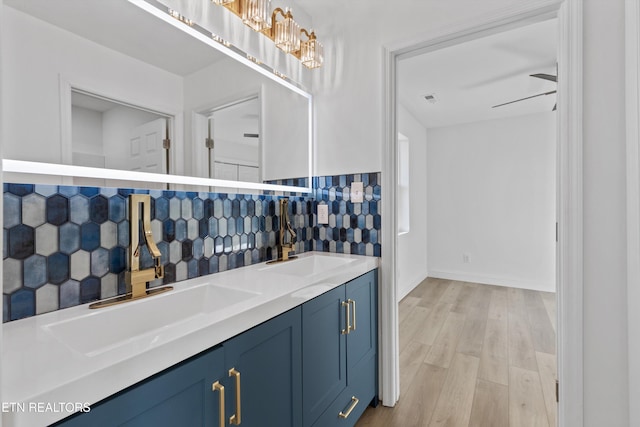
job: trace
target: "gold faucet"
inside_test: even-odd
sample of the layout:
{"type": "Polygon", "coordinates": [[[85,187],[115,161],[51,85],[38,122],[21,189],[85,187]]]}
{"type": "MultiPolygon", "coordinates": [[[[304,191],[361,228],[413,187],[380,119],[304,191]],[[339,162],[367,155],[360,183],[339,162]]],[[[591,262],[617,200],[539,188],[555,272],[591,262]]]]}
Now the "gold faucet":
{"type": "Polygon", "coordinates": [[[289,221],[288,208],[288,204],[289,200],[285,198],[279,200],[280,215],[279,238],[277,246],[277,252],[278,258],[268,263],[286,261],[297,258],[296,256],[290,256],[289,254],[295,251],[294,244],[297,236],[289,221]],[[286,234],[287,232],[290,236],[289,243],[284,243],[286,234]]]}
{"type": "Polygon", "coordinates": [[[174,289],[170,286],[147,289],[148,282],[164,277],[164,268],[161,262],[161,254],[153,238],[151,226],[151,203],[150,196],[145,194],[131,194],[129,198],[130,226],[130,243],[128,251],[129,259],[129,270],[125,272],[125,280],[127,287],[127,294],[111,299],[98,302],[90,305],[89,308],[99,308],[122,303],[128,301],[147,297],[154,294],[174,289]],[[154,267],[140,270],[140,222],[142,222],[143,238],[154,261],[154,267]]]}

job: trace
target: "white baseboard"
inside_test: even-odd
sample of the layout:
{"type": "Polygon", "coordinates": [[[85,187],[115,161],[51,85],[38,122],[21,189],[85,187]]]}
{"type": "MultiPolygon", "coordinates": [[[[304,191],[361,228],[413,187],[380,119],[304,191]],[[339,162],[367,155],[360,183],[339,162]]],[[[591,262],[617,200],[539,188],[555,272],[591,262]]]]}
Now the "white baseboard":
{"type": "Polygon", "coordinates": [[[404,283],[398,283],[398,301],[400,301],[430,275],[425,271],[416,275],[408,281],[404,283]]]}
{"type": "Polygon", "coordinates": [[[462,272],[458,272],[437,270],[429,270],[428,277],[477,283],[525,289],[548,292],[556,292],[556,286],[554,282],[548,282],[496,276],[492,276],[462,272]]]}

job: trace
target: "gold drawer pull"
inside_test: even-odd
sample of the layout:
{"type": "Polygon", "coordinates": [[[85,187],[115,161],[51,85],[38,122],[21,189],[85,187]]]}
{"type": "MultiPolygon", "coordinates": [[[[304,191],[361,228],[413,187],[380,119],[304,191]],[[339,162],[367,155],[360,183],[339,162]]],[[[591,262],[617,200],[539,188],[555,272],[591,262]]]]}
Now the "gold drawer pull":
{"type": "Polygon", "coordinates": [[[241,421],[241,383],[240,372],[234,368],[229,369],[229,377],[234,376],[236,381],[236,413],[229,418],[229,423],[235,425],[240,425],[241,421]]]}
{"type": "Polygon", "coordinates": [[[355,331],[356,329],[356,301],[351,299],[347,299],[348,303],[352,304],[353,308],[352,309],[352,317],[353,321],[351,325],[350,324],[351,331],[355,331]]]}
{"type": "Polygon", "coordinates": [[[351,404],[347,410],[347,411],[343,413],[342,410],[338,415],[339,417],[345,419],[347,418],[359,402],[359,399],[354,396],[352,396],[351,400],[351,404]]]}
{"type": "Polygon", "coordinates": [[[217,391],[220,393],[219,400],[219,427],[225,427],[225,397],[224,392],[225,388],[221,385],[219,381],[212,384],[212,391],[217,391]]]}
{"type": "Polygon", "coordinates": [[[340,330],[342,335],[347,334],[351,331],[350,318],[350,303],[347,301],[342,301],[341,305],[346,308],[345,309],[345,321],[346,325],[345,329],[340,330]]]}

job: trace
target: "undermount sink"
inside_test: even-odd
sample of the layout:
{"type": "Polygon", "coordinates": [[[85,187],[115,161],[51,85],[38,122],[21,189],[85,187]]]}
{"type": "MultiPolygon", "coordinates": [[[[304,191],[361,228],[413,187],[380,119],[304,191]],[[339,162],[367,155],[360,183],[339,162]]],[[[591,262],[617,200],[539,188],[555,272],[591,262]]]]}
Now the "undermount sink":
{"type": "Polygon", "coordinates": [[[70,348],[87,356],[95,356],[120,346],[129,345],[150,345],[171,337],[185,322],[203,322],[207,315],[216,311],[226,312],[235,305],[257,296],[257,293],[211,285],[205,285],[183,290],[176,290],[141,300],[129,302],[103,309],[90,311],[85,315],[45,325],[42,328],[70,348]]]}
{"type": "Polygon", "coordinates": [[[345,267],[356,260],[352,259],[326,256],[314,256],[289,260],[266,265],[259,271],[269,272],[300,277],[307,277],[333,270],[333,269],[345,267]]]}

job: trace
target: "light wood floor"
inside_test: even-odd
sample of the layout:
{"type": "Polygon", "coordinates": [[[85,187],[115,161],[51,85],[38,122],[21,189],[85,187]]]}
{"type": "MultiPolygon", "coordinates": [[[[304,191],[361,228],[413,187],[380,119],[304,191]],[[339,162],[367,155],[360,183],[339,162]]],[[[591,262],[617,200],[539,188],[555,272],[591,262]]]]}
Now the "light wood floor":
{"type": "Polygon", "coordinates": [[[426,426],[521,427],[535,426],[556,427],[555,383],[556,375],[556,294],[472,283],[429,278],[423,282],[399,303],[400,338],[400,400],[394,408],[368,408],[356,425],[358,427],[426,426]]]}

